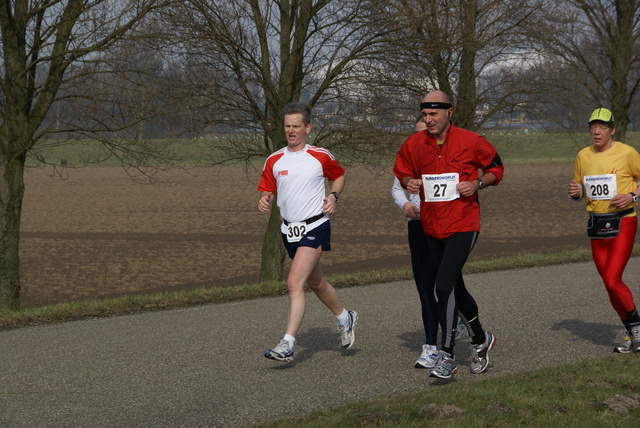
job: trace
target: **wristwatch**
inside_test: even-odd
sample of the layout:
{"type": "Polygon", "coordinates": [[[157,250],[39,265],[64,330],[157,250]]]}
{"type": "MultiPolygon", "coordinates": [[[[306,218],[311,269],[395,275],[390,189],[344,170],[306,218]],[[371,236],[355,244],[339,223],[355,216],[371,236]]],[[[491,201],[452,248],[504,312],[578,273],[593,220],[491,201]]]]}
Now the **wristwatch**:
{"type": "Polygon", "coordinates": [[[633,200],[631,201],[634,202],[638,202],[639,197],[638,196],[638,195],[632,192],[629,194],[631,195],[633,200]]]}
{"type": "Polygon", "coordinates": [[[334,195],[336,202],[338,201],[339,195],[338,193],[334,191],[335,192],[330,192],[331,195],[334,195]]]}
{"type": "Polygon", "coordinates": [[[483,189],[485,186],[484,181],[482,179],[478,179],[479,187],[479,189],[483,189]]]}

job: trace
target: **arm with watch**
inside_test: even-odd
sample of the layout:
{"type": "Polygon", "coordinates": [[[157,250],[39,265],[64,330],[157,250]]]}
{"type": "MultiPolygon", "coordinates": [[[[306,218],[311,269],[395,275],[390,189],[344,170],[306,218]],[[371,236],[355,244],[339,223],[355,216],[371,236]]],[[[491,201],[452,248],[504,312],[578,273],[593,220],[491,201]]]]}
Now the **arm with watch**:
{"type": "Polygon", "coordinates": [[[331,188],[329,193],[324,199],[324,204],[322,212],[326,214],[331,214],[335,212],[336,204],[344,187],[345,181],[345,175],[343,175],[332,182],[331,183],[331,188]]]}
{"type": "Polygon", "coordinates": [[[492,185],[496,181],[496,177],[493,173],[487,172],[476,180],[478,184],[478,190],[480,190],[492,185]]]}
{"type": "Polygon", "coordinates": [[[465,181],[458,183],[457,188],[461,196],[467,197],[473,195],[477,192],[482,189],[490,186],[495,183],[497,179],[495,175],[491,172],[487,172],[482,175],[477,179],[469,181],[465,181]]]}
{"type": "Polygon", "coordinates": [[[617,195],[610,199],[609,203],[617,208],[621,209],[629,206],[629,205],[637,203],[639,199],[640,195],[640,186],[629,193],[622,193],[617,195]]]}

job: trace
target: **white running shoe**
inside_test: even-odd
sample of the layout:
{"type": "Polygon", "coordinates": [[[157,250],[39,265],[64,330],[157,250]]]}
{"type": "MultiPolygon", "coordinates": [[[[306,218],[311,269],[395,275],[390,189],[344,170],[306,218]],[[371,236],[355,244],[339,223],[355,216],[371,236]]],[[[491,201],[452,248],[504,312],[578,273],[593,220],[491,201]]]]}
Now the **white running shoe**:
{"type": "Polygon", "coordinates": [[[345,349],[349,348],[354,344],[355,340],[355,335],[354,331],[356,326],[358,322],[358,313],[354,311],[348,310],[349,317],[349,321],[344,325],[337,324],[337,328],[341,335],[341,347],[345,349]]]}
{"type": "Polygon", "coordinates": [[[424,344],[422,347],[422,352],[419,358],[415,363],[415,368],[434,368],[438,359],[438,351],[436,347],[437,346],[424,344]]]}
{"type": "Polygon", "coordinates": [[[282,339],[278,345],[272,349],[268,349],[263,353],[266,358],[284,362],[290,362],[293,360],[294,350],[288,340],[282,339]]]}
{"type": "Polygon", "coordinates": [[[632,353],[634,348],[634,344],[630,336],[630,332],[628,332],[625,336],[623,341],[613,349],[614,352],[626,354],[627,353],[632,353]]]}

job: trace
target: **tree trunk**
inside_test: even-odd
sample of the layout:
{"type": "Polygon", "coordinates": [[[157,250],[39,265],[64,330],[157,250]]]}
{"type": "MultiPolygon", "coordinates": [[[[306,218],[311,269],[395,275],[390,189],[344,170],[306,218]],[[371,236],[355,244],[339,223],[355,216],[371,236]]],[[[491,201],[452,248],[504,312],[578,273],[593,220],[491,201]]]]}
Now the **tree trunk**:
{"type": "Polygon", "coordinates": [[[271,281],[282,281],[283,277],[284,264],[286,253],[282,240],[280,229],[281,219],[277,202],[277,194],[273,200],[272,207],[268,224],[263,240],[260,273],[260,282],[271,281]]]}
{"type": "Polygon", "coordinates": [[[462,44],[463,42],[460,64],[458,91],[458,96],[455,117],[456,126],[467,129],[475,130],[475,113],[477,104],[476,69],[476,55],[477,51],[476,40],[477,12],[477,2],[473,0],[462,1],[462,44]]]}
{"type": "Polygon", "coordinates": [[[25,157],[21,156],[13,159],[2,159],[0,167],[0,271],[0,309],[20,310],[20,268],[19,253],[21,213],[24,190],[24,175],[25,157]]]}
{"type": "Polygon", "coordinates": [[[611,105],[616,121],[616,139],[623,142],[629,122],[629,108],[634,95],[629,87],[631,65],[634,61],[634,51],[637,38],[634,33],[637,9],[634,5],[635,1],[616,1],[616,25],[611,37],[612,50],[610,55],[611,69],[611,105]]]}

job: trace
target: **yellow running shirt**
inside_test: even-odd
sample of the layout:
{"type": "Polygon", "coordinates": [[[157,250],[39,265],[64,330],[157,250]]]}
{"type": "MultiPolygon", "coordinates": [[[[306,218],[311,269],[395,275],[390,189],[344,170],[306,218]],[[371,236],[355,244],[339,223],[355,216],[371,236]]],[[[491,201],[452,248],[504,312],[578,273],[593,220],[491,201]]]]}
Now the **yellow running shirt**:
{"type": "Polygon", "coordinates": [[[621,209],[609,204],[610,199],[617,194],[629,194],[638,187],[638,180],[640,180],[640,154],[632,147],[620,142],[614,142],[611,148],[602,152],[597,152],[592,145],[583,149],[577,154],[574,165],[574,181],[582,185],[588,212],[599,213],[606,213],[624,210],[637,205],[637,201],[621,209]]]}

